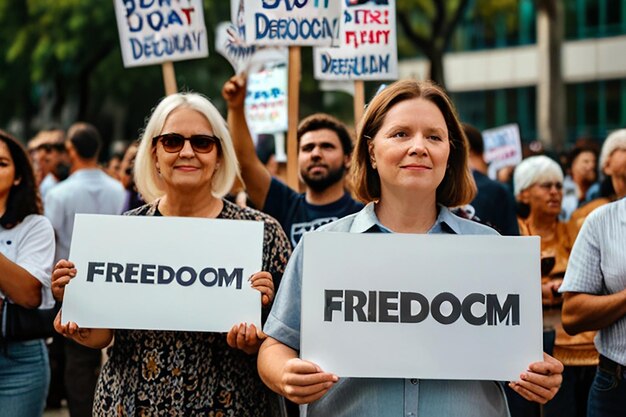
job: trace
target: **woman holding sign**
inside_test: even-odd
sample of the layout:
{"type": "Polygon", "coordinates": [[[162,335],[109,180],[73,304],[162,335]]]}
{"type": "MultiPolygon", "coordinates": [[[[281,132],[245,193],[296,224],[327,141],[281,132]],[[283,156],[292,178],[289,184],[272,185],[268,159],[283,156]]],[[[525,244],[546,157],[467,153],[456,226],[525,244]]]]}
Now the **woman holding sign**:
{"type": "MultiPolygon", "coordinates": [[[[58,317],[55,324],[59,332],[87,346],[98,348],[106,347],[115,338],[108,362],[104,365],[97,387],[94,405],[94,415],[155,415],[159,414],[245,416],[272,416],[273,396],[263,385],[256,371],[256,353],[264,336],[254,325],[236,324],[228,334],[192,332],[91,329],[79,329],[75,323],[62,324],[58,317]]],[[[275,219],[254,210],[241,208],[223,199],[238,175],[238,166],[231,139],[224,120],[212,104],[202,95],[191,93],[169,95],[156,107],[144,131],[135,162],[135,176],[137,187],[144,199],[150,203],[126,214],[132,215],[197,217],[264,221],[263,271],[250,277],[251,285],[262,293],[262,303],[267,308],[273,299],[274,283],[278,284],[290,251],[286,236],[275,219]]],[[[71,262],[59,261],[53,275],[55,296],[62,297],[64,287],[77,272],[71,262]]]]}
{"type": "MultiPolygon", "coordinates": [[[[430,83],[405,80],[394,83],[378,94],[368,106],[360,127],[352,163],[356,194],[368,205],[362,211],[324,227],[325,231],[436,234],[497,234],[491,228],[454,216],[447,208],[466,204],[472,199],[475,190],[467,164],[468,147],[452,103],[440,88],[430,83]]],[[[366,378],[339,378],[316,365],[298,358],[300,327],[302,262],[303,248],[301,243],[296,248],[286,270],[281,288],[264,329],[268,336],[259,353],[259,373],[270,388],[299,404],[308,404],[308,416],[454,416],[499,417],[509,415],[503,388],[492,381],[413,380],[366,378]]],[[[510,383],[511,387],[525,398],[542,403],[552,399],[561,383],[562,364],[546,354],[544,361],[532,364],[521,374],[521,380],[510,383]]]]}
{"type": "MultiPolygon", "coordinates": [[[[50,276],[55,254],[54,232],[50,223],[42,214],[42,207],[32,167],[25,150],[16,139],[0,130],[0,415],[22,417],[42,416],[50,379],[47,349],[43,339],[47,336],[38,333],[44,330],[38,318],[45,320],[44,311],[37,308],[51,308],[54,304],[50,291],[50,276]],[[20,323],[28,324],[32,328],[18,327],[20,323]]],[[[52,314],[46,326],[51,329],[52,314]]]]}

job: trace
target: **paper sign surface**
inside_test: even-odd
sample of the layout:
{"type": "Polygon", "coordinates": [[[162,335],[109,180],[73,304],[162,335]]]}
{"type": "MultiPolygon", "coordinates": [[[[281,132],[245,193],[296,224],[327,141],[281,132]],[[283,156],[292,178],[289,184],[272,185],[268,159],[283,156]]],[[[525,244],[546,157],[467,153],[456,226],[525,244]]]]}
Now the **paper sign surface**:
{"type": "Polygon", "coordinates": [[[156,64],[165,62],[207,57],[208,53],[207,36],[203,13],[203,0],[170,1],[114,0],[115,9],[124,67],[131,67],[156,64]]]}
{"type": "Polygon", "coordinates": [[[432,379],[517,380],[530,363],[542,360],[542,317],[539,260],[539,237],[527,237],[389,234],[361,234],[323,232],[305,234],[304,239],[301,332],[301,357],[341,377],[383,377],[432,379]]]}
{"type": "Polygon", "coordinates": [[[398,80],[398,68],[395,0],[379,0],[366,2],[341,1],[342,9],[339,42],[339,46],[332,48],[314,48],[314,70],[315,78],[319,80],[398,80]]]}
{"type": "Polygon", "coordinates": [[[248,278],[262,267],[263,222],[175,217],[76,215],[69,259],[76,264],[77,274],[66,288],[63,304],[62,322],[72,321],[85,328],[176,330],[226,332],[234,325],[243,322],[261,325],[261,292],[251,288],[248,278]]]}

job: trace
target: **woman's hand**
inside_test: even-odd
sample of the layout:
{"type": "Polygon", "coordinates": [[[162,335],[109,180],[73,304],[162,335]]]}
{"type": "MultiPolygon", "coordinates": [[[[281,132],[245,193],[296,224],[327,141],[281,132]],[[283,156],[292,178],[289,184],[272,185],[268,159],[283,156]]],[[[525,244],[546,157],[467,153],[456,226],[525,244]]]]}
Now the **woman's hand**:
{"type": "Polygon", "coordinates": [[[529,369],[520,375],[520,380],[508,383],[510,387],[524,398],[541,404],[545,404],[555,396],[559,389],[563,380],[562,375],[564,368],[562,363],[548,354],[544,353],[544,360],[530,364],[529,369]]]}
{"type": "Polygon", "coordinates": [[[227,344],[233,348],[239,349],[250,355],[257,353],[263,341],[267,336],[253,324],[248,325],[245,323],[240,323],[240,324],[233,326],[227,335],[227,344]]]}
{"type": "Polygon", "coordinates": [[[336,375],[322,371],[320,367],[314,363],[302,360],[298,358],[288,359],[283,368],[281,380],[279,382],[280,389],[284,396],[290,400],[298,404],[307,404],[317,400],[323,396],[339,379],[336,375]]]}
{"type": "Polygon", "coordinates": [[[270,273],[265,271],[261,271],[252,275],[249,280],[253,288],[261,292],[262,296],[262,306],[268,306],[273,301],[274,297],[274,286],[272,277],[270,273]]]}
{"type": "Polygon", "coordinates": [[[70,281],[70,280],[76,276],[76,270],[75,266],[73,262],[66,260],[62,259],[57,262],[54,268],[52,275],[52,282],[51,287],[53,296],[56,301],[63,301],[65,287],[70,281]]]}
{"type": "Polygon", "coordinates": [[[69,322],[65,324],[61,324],[62,312],[60,309],[56,316],[53,324],[55,331],[60,334],[77,342],[82,344],[89,339],[91,329],[81,328],[74,322],[69,322]]]}
{"type": "Polygon", "coordinates": [[[113,337],[113,331],[109,329],[97,329],[81,328],[74,322],[69,322],[65,324],[62,324],[62,308],[57,314],[53,323],[54,328],[56,332],[82,345],[96,349],[100,349],[109,345],[113,337]]]}

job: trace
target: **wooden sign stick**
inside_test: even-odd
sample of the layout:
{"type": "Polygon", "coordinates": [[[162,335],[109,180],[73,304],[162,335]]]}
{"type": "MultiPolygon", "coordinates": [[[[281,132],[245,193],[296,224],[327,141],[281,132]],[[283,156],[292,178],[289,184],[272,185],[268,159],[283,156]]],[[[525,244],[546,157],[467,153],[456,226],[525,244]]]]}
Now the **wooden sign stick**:
{"type": "Polygon", "coordinates": [[[353,99],[354,113],[354,122],[355,130],[357,130],[361,120],[364,112],[365,100],[364,85],[364,81],[360,80],[356,80],[354,83],[354,95],[353,99]]]}
{"type": "Polygon", "coordinates": [[[297,128],[299,121],[299,92],[301,76],[301,48],[298,46],[289,46],[288,83],[288,124],[287,147],[287,184],[294,190],[299,191],[298,163],[297,160],[298,147],[297,140],[297,128]]]}
{"type": "Polygon", "coordinates": [[[166,95],[170,95],[175,94],[178,92],[173,63],[174,62],[168,61],[163,63],[162,64],[162,71],[166,95]]]}

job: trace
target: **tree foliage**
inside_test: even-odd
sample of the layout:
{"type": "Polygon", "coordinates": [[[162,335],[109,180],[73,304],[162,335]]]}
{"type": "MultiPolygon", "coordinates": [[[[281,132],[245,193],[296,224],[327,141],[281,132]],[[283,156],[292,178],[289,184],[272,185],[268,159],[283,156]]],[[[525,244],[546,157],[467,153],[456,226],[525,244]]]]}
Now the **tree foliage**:
{"type": "Polygon", "coordinates": [[[515,10],[519,0],[448,0],[444,1],[436,0],[397,0],[397,21],[402,33],[407,37],[399,40],[399,49],[406,55],[419,52],[426,56],[430,62],[430,79],[445,87],[445,80],[443,68],[443,55],[449,47],[454,32],[470,10],[470,5],[474,5],[473,9],[475,16],[487,21],[493,20],[496,15],[508,13],[515,10]]]}

